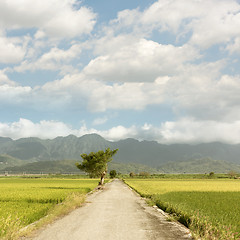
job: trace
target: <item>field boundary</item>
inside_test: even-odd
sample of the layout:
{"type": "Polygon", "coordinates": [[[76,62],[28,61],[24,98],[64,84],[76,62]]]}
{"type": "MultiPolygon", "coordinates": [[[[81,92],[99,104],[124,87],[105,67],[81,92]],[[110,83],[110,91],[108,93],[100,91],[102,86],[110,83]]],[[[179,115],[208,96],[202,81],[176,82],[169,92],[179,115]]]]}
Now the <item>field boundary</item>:
{"type": "Polygon", "coordinates": [[[157,214],[161,214],[166,220],[170,222],[174,222],[176,224],[180,227],[184,229],[186,230],[184,231],[189,231],[189,235],[192,236],[193,236],[193,232],[185,225],[179,221],[173,216],[157,206],[153,200],[152,201],[151,195],[142,194],[136,189],[131,186],[123,179],[121,179],[128,187],[131,191],[132,191],[137,195],[141,197],[149,207],[153,209],[157,214]]]}
{"type": "Polygon", "coordinates": [[[106,185],[111,182],[111,180],[107,181],[104,185],[100,187],[98,186],[89,192],[85,194],[81,193],[79,197],[78,198],[74,200],[74,204],[72,204],[62,211],[58,209],[59,207],[63,206],[63,209],[67,201],[72,201],[71,196],[73,194],[70,194],[70,199],[67,199],[61,203],[57,204],[47,215],[32,223],[26,226],[19,230],[18,238],[19,237],[21,237],[21,239],[27,239],[32,236],[37,234],[40,231],[45,228],[48,224],[52,224],[59,219],[69,214],[73,211],[81,207],[83,207],[86,202],[87,197],[92,195],[97,194],[104,190],[105,186],[106,185]]]}
{"type": "Polygon", "coordinates": [[[218,223],[218,227],[213,225],[211,221],[206,216],[202,216],[197,212],[193,214],[185,212],[179,208],[168,202],[164,200],[163,202],[161,199],[160,194],[148,194],[142,193],[137,189],[135,187],[131,186],[127,179],[123,179],[123,182],[131,189],[145,199],[147,203],[157,209],[169,219],[169,221],[176,221],[183,225],[190,230],[194,239],[211,239],[215,240],[236,239],[240,239],[237,237],[239,233],[233,230],[233,232],[230,227],[218,223]]]}
{"type": "MultiPolygon", "coordinates": [[[[7,177],[6,180],[3,179],[2,183],[6,183],[5,187],[6,191],[2,192],[1,197],[1,201],[7,202],[1,206],[1,212],[6,213],[1,219],[0,236],[1,239],[28,239],[35,234],[34,233],[68,214],[84,205],[87,197],[101,191],[105,188],[99,188],[98,183],[98,179],[93,179],[93,181],[89,181],[86,179],[57,179],[53,178],[42,181],[38,179],[32,179],[12,178],[7,177]],[[18,210],[14,210],[14,213],[10,212],[4,212],[5,206],[8,207],[10,201],[16,202],[20,207],[26,205],[29,210],[25,211],[18,210]],[[34,191],[39,188],[41,190],[36,193],[34,191]],[[8,191],[14,192],[8,196],[8,191]],[[13,191],[13,184],[17,184],[13,191]],[[25,189],[27,189],[27,194],[25,195],[25,189]],[[26,182],[30,183],[29,185],[25,184],[26,182]],[[41,211],[42,207],[45,212],[41,211]],[[23,223],[28,223],[27,225],[23,223]],[[31,210],[35,210],[35,212],[31,210]]],[[[109,182],[107,178],[105,184],[109,182]]]]}

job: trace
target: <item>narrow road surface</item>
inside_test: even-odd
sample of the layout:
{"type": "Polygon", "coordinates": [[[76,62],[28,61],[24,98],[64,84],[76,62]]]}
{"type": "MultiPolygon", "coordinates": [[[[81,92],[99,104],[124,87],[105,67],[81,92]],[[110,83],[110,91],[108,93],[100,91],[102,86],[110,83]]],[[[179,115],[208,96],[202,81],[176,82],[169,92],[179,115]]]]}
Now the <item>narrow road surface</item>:
{"type": "Polygon", "coordinates": [[[155,208],[147,206],[144,200],[140,197],[126,185],[119,180],[114,180],[113,182],[106,184],[104,191],[99,191],[88,196],[86,204],[63,218],[48,226],[36,237],[33,239],[38,240],[140,240],[155,239],[159,240],[164,239],[174,239],[178,240],[185,239],[192,239],[189,233],[188,229],[177,223],[167,221],[165,216],[155,208]]]}

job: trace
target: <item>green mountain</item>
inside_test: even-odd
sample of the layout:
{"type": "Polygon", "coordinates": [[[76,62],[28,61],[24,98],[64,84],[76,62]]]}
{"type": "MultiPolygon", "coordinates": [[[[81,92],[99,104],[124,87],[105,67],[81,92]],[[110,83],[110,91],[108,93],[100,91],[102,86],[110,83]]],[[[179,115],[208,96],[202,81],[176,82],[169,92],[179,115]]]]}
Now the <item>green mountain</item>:
{"type": "MultiPolygon", "coordinates": [[[[93,151],[103,150],[108,147],[112,149],[119,149],[118,153],[114,156],[115,168],[120,172],[139,172],[143,169],[149,169],[142,171],[155,172],[194,172],[198,173],[214,171],[215,172],[239,171],[240,159],[240,144],[233,145],[215,142],[213,143],[205,143],[192,145],[188,144],[174,144],[170,145],[160,144],[154,141],[139,141],[135,139],[127,139],[115,142],[108,141],[96,134],[91,134],[78,137],[71,135],[64,137],[60,137],[50,140],[44,140],[37,138],[24,138],[16,140],[0,137],[0,155],[8,159],[7,164],[0,160],[0,171],[5,169],[10,171],[9,167],[17,167],[11,169],[14,171],[35,170],[42,171],[48,167],[48,171],[59,171],[70,170],[64,162],[60,164],[59,160],[66,160],[70,163],[69,159],[73,159],[80,162],[82,153],[89,153],[93,151]]],[[[71,170],[74,171],[75,164],[71,170]]]]}
{"type": "MultiPolygon", "coordinates": [[[[26,162],[8,155],[2,154],[4,155],[0,155],[0,170],[4,170],[6,168],[11,167],[24,165],[26,162]]],[[[29,162],[31,162],[30,160],[29,162]]]]}
{"type": "Polygon", "coordinates": [[[142,164],[130,163],[120,163],[113,161],[108,164],[108,169],[109,171],[114,170],[118,171],[117,172],[117,173],[128,174],[131,172],[135,173],[137,174],[142,172],[146,172],[154,174],[155,173],[159,173],[159,171],[155,168],[150,167],[142,164]]]}
{"type": "Polygon", "coordinates": [[[76,160],[59,160],[57,161],[42,161],[31,163],[26,164],[24,165],[11,167],[7,167],[3,170],[10,173],[29,173],[34,174],[49,173],[72,174],[79,174],[80,170],[76,168],[75,164],[76,160]]]}
{"type": "Polygon", "coordinates": [[[202,159],[193,159],[188,161],[178,162],[171,162],[163,165],[158,168],[158,171],[164,173],[208,173],[212,172],[219,173],[227,173],[234,170],[235,172],[239,172],[240,174],[240,165],[238,165],[224,161],[220,160],[214,160],[210,158],[204,158],[202,159]]]}
{"type": "MultiPolygon", "coordinates": [[[[42,161],[31,163],[26,164],[18,166],[11,166],[5,167],[4,171],[10,173],[26,173],[37,174],[46,173],[73,174],[78,174],[83,173],[75,166],[76,160],[59,160],[57,161],[42,161]]],[[[157,173],[157,169],[151,168],[147,166],[141,164],[137,164],[131,163],[127,164],[114,162],[110,162],[108,166],[108,170],[110,171],[114,169],[115,170],[119,173],[126,174],[130,173],[131,172],[138,173],[142,172],[157,173]]]]}

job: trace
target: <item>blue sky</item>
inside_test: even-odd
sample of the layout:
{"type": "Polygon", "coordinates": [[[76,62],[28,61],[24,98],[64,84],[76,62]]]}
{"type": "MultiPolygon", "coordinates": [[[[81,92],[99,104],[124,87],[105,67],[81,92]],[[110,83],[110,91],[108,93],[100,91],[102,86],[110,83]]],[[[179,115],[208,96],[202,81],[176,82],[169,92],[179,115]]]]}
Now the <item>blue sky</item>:
{"type": "Polygon", "coordinates": [[[13,138],[30,137],[51,138],[72,134],[79,136],[90,133],[97,133],[109,140],[118,140],[130,137],[142,140],[153,140],[163,143],[193,143],[219,141],[229,143],[240,143],[240,0],[146,0],[138,1],[82,0],[37,0],[33,2],[29,0],[1,0],[0,5],[0,136],[13,138]]]}

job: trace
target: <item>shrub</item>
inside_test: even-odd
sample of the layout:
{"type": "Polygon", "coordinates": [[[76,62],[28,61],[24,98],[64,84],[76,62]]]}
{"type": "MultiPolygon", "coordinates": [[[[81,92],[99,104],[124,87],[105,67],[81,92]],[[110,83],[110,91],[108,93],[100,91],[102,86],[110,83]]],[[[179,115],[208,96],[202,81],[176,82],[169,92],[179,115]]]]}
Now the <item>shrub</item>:
{"type": "Polygon", "coordinates": [[[110,174],[110,178],[115,178],[117,174],[116,170],[111,170],[109,174],[110,174]]]}

